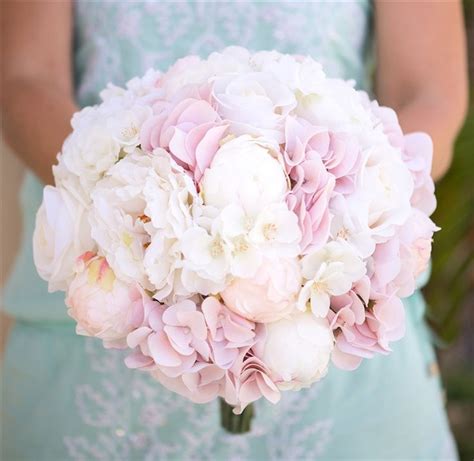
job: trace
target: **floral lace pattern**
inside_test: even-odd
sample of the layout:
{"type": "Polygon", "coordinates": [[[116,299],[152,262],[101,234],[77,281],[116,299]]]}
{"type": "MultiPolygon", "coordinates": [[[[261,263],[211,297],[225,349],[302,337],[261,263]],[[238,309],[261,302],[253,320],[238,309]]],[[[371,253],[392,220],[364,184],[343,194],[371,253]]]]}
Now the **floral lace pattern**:
{"type": "Polygon", "coordinates": [[[185,1],[144,1],[132,2],[115,0],[104,2],[91,2],[80,0],[76,2],[75,57],[77,97],[82,105],[96,103],[98,90],[104,87],[108,81],[120,84],[151,67],[164,70],[178,58],[190,54],[205,55],[229,45],[239,45],[252,49],[276,49],[282,52],[310,55],[322,63],[330,76],[355,79],[361,86],[365,84],[364,56],[370,36],[368,32],[369,0],[355,0],[336,7],[332,1],[304,2],[258,2],[238,1],[234,2],[216,1],[197,2],[185,1]]]}
{"type": "Polygon", "coordinates": [[[263,449],[267,460],[288,460],[305,458],[309,452],[314,459],[323,454],[331,436],[332,420],[315,418],[311,414],[324,382],[302,393],[287,393],[280,404],[274,407],[262,402],[257,408],[257,415],[252,432],[246,435],[236,436],[228,435],[219,428],[217,401],[208,405],[196,405],[165,389],[150,378],[147,374],[128,370],[123,365],[123,353],[116,351],[105,352],[100,343],[87,337],[84,342],[85,354],[89,361],[92,373],[84,378],[84,382],[77,385],[75,391],[75,404],[79,415],[87,429],[79,435],[65,435],[63,440],[70,457],[77,460],[131,460],[212,459],[249,460],[263,449]]]}

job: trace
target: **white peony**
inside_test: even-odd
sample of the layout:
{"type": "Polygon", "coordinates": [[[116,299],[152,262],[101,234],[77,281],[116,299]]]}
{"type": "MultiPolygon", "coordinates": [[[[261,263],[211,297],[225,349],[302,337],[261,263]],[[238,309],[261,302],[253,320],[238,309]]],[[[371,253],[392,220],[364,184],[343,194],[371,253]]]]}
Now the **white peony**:
{"type": "Polygon", "coordinates": [[[310,312],[299,312],[287,318],[266,325],[267,334],[263,348],[262,359],[277,381],[277,386],[282,390],[298,390],[309,386],[324,377],[327,372],[330,358],[334,343],[334,338],[328,320],[314,317],[310,312]]]}
{"type": "Polygon", "coordinates": [[[366,274],[366,267],[362,260],[354,248],[342,241],[331,241],[321,248],[303,257],[302,262],[302,273],[305,280],[307,280],[300,293],[298,301],[299,310],[306,311],[308,301],[314,315],[318,317],[326,317],[330,306],[330,296],[342,295],[350,290],[354,282],[359,280],[366,274]]]}
{"type": "Polygon", "coordinates": [[[411,212],[410,200],[413,192],[413,179],[408,169],[401,159],[400,152],[387,144],[368,149],[364,152],[365,162],[360,173],[355,193],[347,197],[348,206],[358,212],[359,219],[364,219],[370,230],[373,239],[378,243],[385,242],[396,233],[398,226],[402,225],[408,218],[411,212]]]}
{"type": "Polygon", "coordinates": [[[74,276],[74,267],[76,259],[85,252],[94,250],[95,244],[91,237],[91,232],[88,220],[88,211],[83,202],[79,200],[66,189],[46,186],[43,193],[43,202],[37,213],[35,230],[33,237],[33,251],[34,261],[40,276],[49,283],[49,291],[65,290],[74,276]]]}
{"type": "Polygon", "coordinates": [[[260,140],[244,135],[226,142],[217,152],[209,168],[205,171],[201,184],[201,193],[205,204],[221,209],[233,203],[240,204],[248,214],[255,214],[269,204],[282,202],[288,190],[288,184],[286,174],[282,165],[273,155],[270,147],[260,140]]]}

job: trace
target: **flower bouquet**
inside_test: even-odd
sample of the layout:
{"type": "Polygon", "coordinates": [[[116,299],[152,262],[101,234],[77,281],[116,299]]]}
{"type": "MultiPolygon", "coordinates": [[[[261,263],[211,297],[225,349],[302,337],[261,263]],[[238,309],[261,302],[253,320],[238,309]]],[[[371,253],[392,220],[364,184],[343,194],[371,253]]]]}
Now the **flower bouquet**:
{"type": "Polygon", "coordinates": [[[390,343],[404,336],[405,311],[401,299],[414,291],[416,278],[428,265],[435,226],[429,217],[435,207],[434,188],[430,175],[432,144],[426,133],[403,134],[394,111],[370,101],[366,93],[355,90],[353,82],[327,78],[316,60],[270,52],[251,53],[243,48],[232,47],[203,59],[193,56],[179,60],[164,74],[153,70],[128,82],[125,89],[110,84],[101,94],[102,103],[83,109],[72,117],[72,132],[65,142],[54,169],[55,187],[46,186],[33,240],[35,262],[40,276],[49,282],[49,290],[65,290],[69,315],[77,322],[77,334],[100,338],[106,348],[130,348],[124,365],[150,373],[159,383],[199,404],[221,397],[222,426],[234,433],[249,430],[253,402],[263,397],[276,404],[282,392],[308,387],[325,376],[330,364],[353,371],[363,359],[390,352],[390,343]]]}

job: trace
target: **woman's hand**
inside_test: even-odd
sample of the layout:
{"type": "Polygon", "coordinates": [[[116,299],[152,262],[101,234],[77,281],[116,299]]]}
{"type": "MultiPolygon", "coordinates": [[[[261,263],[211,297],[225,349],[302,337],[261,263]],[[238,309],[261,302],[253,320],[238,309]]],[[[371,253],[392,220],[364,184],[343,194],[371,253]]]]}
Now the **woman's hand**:
{"type": "Polygon", "coordinates": [[[404,132],[424,131],[430,134],[434,143],[434,153],[432,171],[433,179],[440,179],[446,172],[451,164],[453,144],[464,119],[467,107],[468,91],[466,48],[461,2],[457,0],[442,2],[397,2],[378,0],[376,4],[375,19],[377,54],[376,91],[379,102],[392,107],[397,111],[404,132]]]}
{"type": "Polygon", "coordinates": [[[73,98],[73,89],[71,73],[72,5],[70,1],[48,2],[13,0],[4,0],[2,4],[1,24],[2,64],[1,97],[0,103],[3,119],[3,130],[5,139],[21,159],[46,183],[52,183],[51,168],[65,138],[70,131],[70,119],[76,108],[73,98]]]}

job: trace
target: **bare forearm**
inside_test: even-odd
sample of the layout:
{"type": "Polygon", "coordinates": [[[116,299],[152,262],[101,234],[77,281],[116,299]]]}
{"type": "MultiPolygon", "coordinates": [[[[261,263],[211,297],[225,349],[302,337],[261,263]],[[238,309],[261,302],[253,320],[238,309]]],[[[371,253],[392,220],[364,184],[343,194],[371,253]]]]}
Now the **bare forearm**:
{"type": "Polygon", "coordinates": [[[420,94],[420,96],[412,98],[410,102],[395,108],[397,111],[403,131],[406,133],[417,131],[423,131],[428,133],[432,137],[434,147],[432,169],[432,175],[434,180],[440,179],[447,171],[450,165],[452,159],[454,142],[462,123],[463,117],[462,115],[463,111],[456,108],[452,108],[448,105],[444,105],[437,99],[432,99],[427,95],[420,94]]]}
{"type": "Polygon", "coordinates": [[[60,150],[62,143],[71,130],[70,123],[71,116],[77,109],[72,97],[66,92],[48,83],[30,80],[26,81],[19,80],[5,85],[2,100],[3,128],[5,139],[15,152],[24,162],[44,183],[49,184],[53,181],[51,167],[56,161],[56,155],[60,150]]]}

